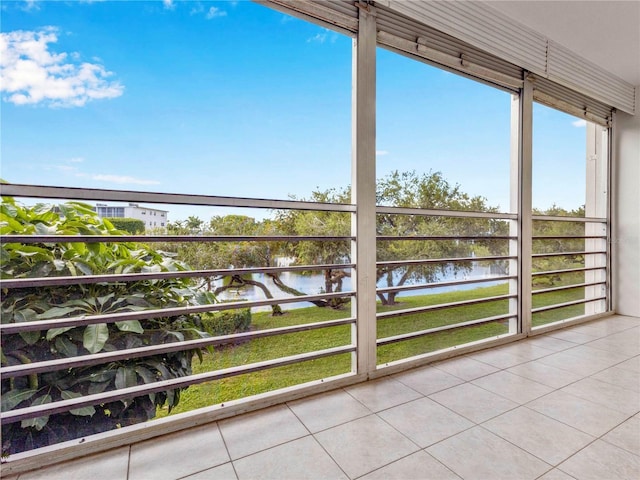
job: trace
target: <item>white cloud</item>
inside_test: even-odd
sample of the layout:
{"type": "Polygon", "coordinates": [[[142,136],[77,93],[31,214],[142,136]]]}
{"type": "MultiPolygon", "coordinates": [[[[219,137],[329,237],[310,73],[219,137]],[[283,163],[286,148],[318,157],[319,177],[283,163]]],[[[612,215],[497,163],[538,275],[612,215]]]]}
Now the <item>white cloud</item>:
{"type": "Polygon", "coordinates": [[[83,106],[90,100],[118,97],[122,95],[124,88],[119,82],[106,80],[113,74],[97,63],[81,62],[77,59],[75,53],[55,53],[49,50],[49,45],[58,41],[57,30],[51,26],[38,31],[16,31],[0,34],[0,89],[4,100],[18,105],[33,104],[44,104],[55,107],[83,106]]]}
{"type": "Polygon", "coordinates": [[[24,0],[24,5],[23,9],[26,11],[35,10],[39,10],[40,8],[37,1],[35,0],[24,0]]]}
{"type": "Polygon", "coordinates": [[[163,4],[165,9],[173,10],[175,7],[173,0],[163,0],[163,4]]]}
{"type": "Polygon", "coordinates": [[[71,163],[82,163],[84,162],[84,158],[80,157],[75,157],[70,159],[66,162],[71,163]]]}
{"type": "Polygon", "coordinates": [[[208,11],[207,10],[206,19],[212,19],[214,18],[227,16],[227,12],[216,7],[211,6],[208,11]]]}
{"type": "Polygon", "coordinates": [[[389,154],[389,152],[385,150],[376,150],[376,156],[384,156],[389,154]]]}
{"type": "Polygon", "coordinates": [[[124,175],[104,174],[95,174],[77,173],[76,176],[88,178],[92,180],[99,181],[121,184],[153,185],[161,184],[161,182],[155,180],[145,179],[141,179],[129,176],[124,175]]]}
{"type": "Polygon", "coordinates": [[[327,33],[319,33],[314,36],[307,39],[307,43],[319,43],[321,44],[325,42],[327,38],[327,33]]]}
{"type": "Polygon", "coordinates": [[[582,120],[577,120],[572,122],[572,125],[575,127],[579,128],[586,127],[586,120],[580,119],[582,120]]]}
{"type": "Polygon", "coordinates": [[[338,38],[338,34],[328,29],[324,28],[323,27],[323,31],[318,33],[315,35],[307,39],[307,43],[318,43],[322,44],[329,40],[331,44],[336,42],[338,38]]]}

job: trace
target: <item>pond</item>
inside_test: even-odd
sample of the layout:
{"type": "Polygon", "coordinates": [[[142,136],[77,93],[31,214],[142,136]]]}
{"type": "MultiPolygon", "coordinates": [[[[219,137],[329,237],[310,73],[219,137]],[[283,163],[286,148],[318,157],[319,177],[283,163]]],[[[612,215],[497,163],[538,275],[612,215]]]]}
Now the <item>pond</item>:
{"type": "MultiPolygon", "coordinates": [[[[321,271],[307,274],[303,274],[296,272],[284,272],[279,276],[283,283],[297,290],[309,295],[324,293],[324,277],[321,271]]],[[[479,265],[475,264],[471,270],[467,270],[455,272],[452,267],[445,272],[438,274],[436,282],[445,282],[457,280],[482,280],[494,277],[499,277],[505,275],[494,267],[487,265],[479,265]]],[[[217,297],[223,301],[257,301],[265,299],[263,291],[259,288],[252,285],[248,285],[243,287],[224,291],[217,297]]],[[[489,281],[475,284],[467,284],[414,290],[400,293],[397,297],[440,293],[457,290],[468,290],[477,288],[481,286],[491,286],[503,282],[498,280],[493,282],[489,281]]],[[[252,274],[251,279],[263,283],[270,291],[275,298],[290,298],[294,296],[282,291],[274,284],[271,278],[263,274],[252,274]]],[[[297,303],[282,304],[281,309],[286,310],[313,306],[308,302],[295,302],[297,303]]],[[[344,277],[342,291],[351,291],[351,278],[344,277]]],[[[268,305],[263,307],[255,307],[252,311],[271,311],[268,305]]],[[[378,287],[386,287],[386,279],[381,279],[378,283],[378,287]]],[[[214,284],[214,288],[222,285],[223,280],[217,280],[214,284]]],[[[423,281],[412,281],[405,285],[427,283],[423,281]]]]}

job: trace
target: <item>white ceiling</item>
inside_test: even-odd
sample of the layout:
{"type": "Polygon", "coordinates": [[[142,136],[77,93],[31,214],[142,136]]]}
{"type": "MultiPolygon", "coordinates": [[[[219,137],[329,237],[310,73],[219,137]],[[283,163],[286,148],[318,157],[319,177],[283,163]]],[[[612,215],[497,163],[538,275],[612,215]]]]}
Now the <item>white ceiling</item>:
{"type": "Polygon", "coordinates": [[[551,0],[544,1],[518,0],[486,1],[484,3],[562,45],[635,86],[640,86],[640,0],[581,1],[551,0]]]}

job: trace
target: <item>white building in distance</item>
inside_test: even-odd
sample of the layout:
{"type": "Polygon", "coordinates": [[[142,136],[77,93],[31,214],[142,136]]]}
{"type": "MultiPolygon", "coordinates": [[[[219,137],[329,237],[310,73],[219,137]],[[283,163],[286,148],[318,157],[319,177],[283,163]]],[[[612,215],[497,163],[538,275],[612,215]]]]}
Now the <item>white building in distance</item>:
{"type": "Polygon", "coordinates": [[[127,206],[111,206],[97,203],[95,209],[99,217],[104,218],[131,218],[143,221],[146,229],[165,228],[167,223],[168,211],[146,207],[142,207],[135,203],[131,203],[127,206]]]}

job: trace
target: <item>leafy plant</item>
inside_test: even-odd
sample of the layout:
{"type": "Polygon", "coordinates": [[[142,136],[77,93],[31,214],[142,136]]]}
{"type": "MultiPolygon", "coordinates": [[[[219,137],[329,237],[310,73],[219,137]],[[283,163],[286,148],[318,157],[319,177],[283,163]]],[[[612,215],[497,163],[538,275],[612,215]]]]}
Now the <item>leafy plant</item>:
{"type": "Polygon", "coordinates": [[[241,309],[227,310],[219,312],[209,312],[201,315],[201,321],[203,329],[212,336],[219,336],[248,331],[251,325],[252,316],[250,307],[245,309],[241,309]]]}
{"type": "MultiPolygon", "coordinates": [[[[25,244],[9,241],[10,235],[122,235],[127,233],[116,229],[110,221],[99,218],[89,205],[73,202],[56,206],[40,204],[32,207],[21,206],[10,197],[3,197],[0,209],[0,233],[6,236],[0,250],[2,264],[0,272],[3,279],[126,273],[180,271],[189,268],[164,252],[130,242],[66,242],[25,244]]],[[[172,278],[129,282],[105,282],[82,285],[73,283],[48,287],[20,288],[3,288],[1,297],[2,323],[12,323],[125,312],[211,303],[216,300],[212,294],[195,290],[188,279],[172,278]]],[[[2,336],[2,366],[9,366],[200,338],[208,335],[199,329],[200,319],[196,316],[177,316],[57,328],[2,336]]],[[[193,356],[202,352],[191,350],[109,362],[105,364],[65,369],[2,380],[2,411],[32,406],[190,375],[193,356]]],[[[149,420],[155,416],[156,408],[166,404],[170,410],[179,403],[181,388],[53,414],[2,427],[2,454],[15,453],[149,420]]]]}
{"type": "Polygon", "coordinates": [[[140,234],[145,232],[145,224],[143,220],[131,218],[109,217],[108,219],[115,228],[122,230],[131,234],[140,234]]]}

